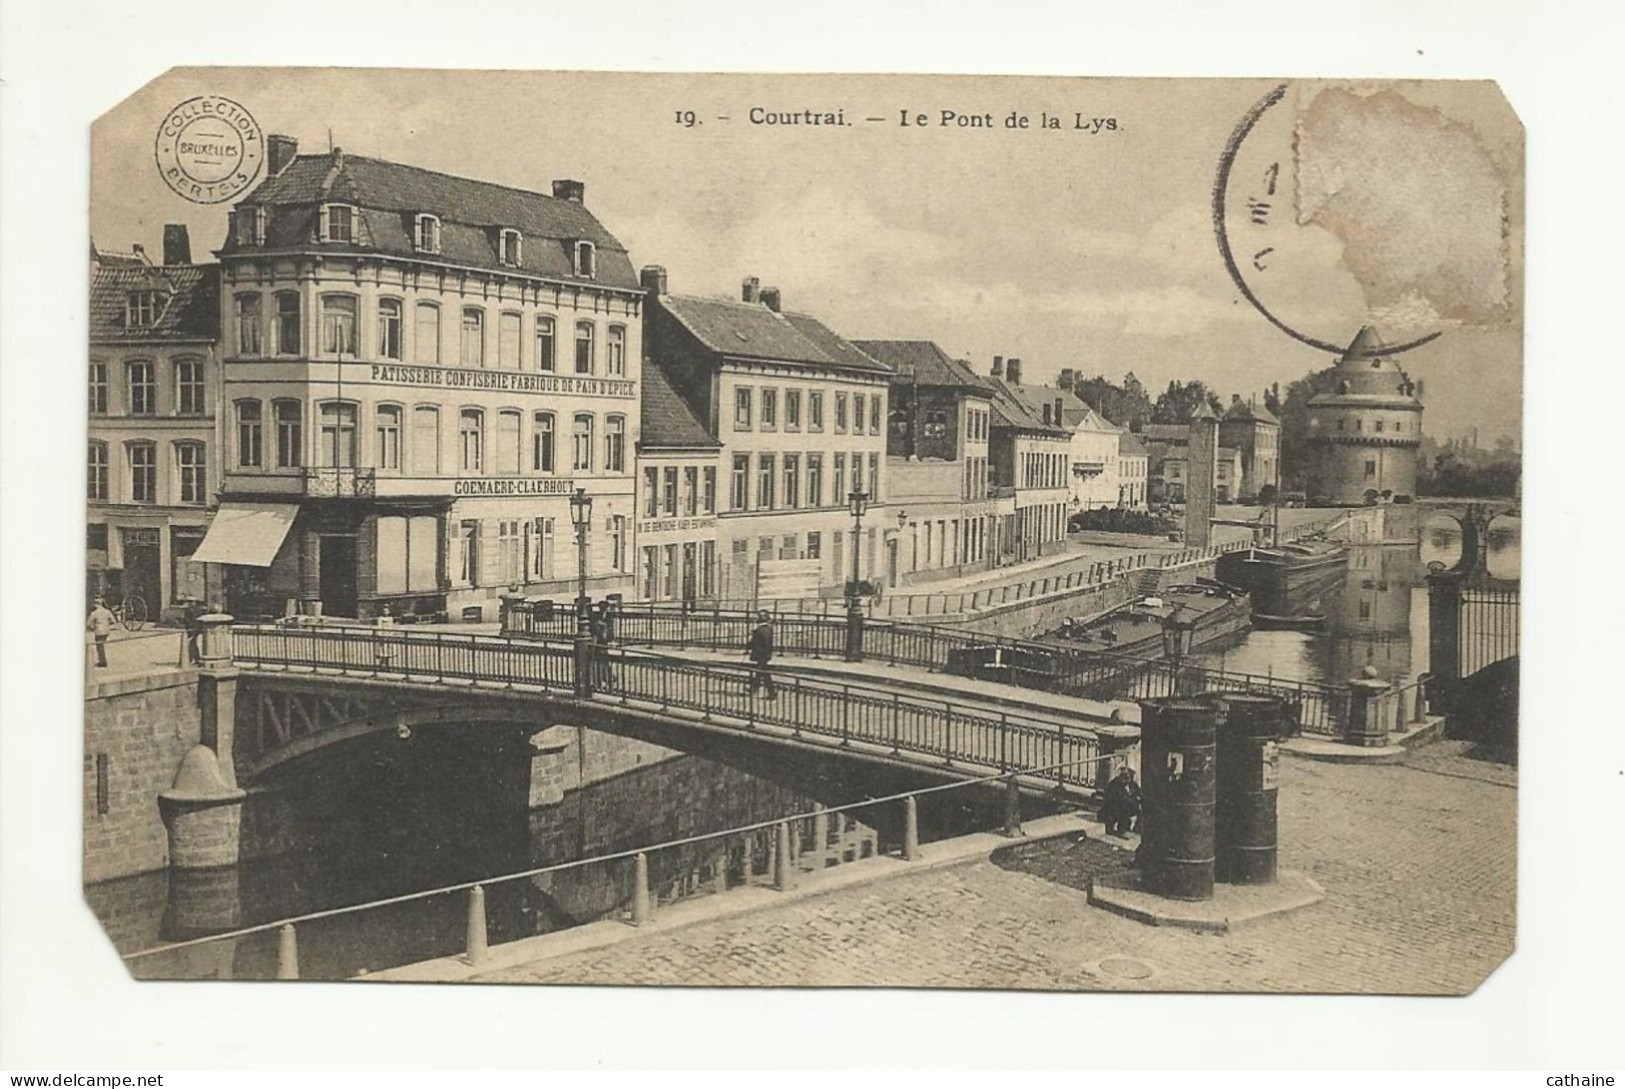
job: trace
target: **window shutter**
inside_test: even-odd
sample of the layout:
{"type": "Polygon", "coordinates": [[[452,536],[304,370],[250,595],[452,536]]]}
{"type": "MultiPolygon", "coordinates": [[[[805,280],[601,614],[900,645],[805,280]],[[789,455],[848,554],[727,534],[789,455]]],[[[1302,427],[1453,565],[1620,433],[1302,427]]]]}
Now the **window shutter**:
{"type": "Polygon", "coordinates": [[[499,536],[499,520],[494,518],[484,518],[479,520],[479,526],[476,544],[476,554],[478,585],[491,586],[502,584],[501,574],[499,536]]]}

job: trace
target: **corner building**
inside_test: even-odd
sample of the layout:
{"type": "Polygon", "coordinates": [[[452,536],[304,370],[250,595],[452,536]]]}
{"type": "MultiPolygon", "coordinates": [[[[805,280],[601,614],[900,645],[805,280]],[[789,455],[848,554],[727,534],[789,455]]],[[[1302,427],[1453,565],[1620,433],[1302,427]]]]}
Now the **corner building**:
{"type": "MultiPolygon", "coordinates": [[[[668,293],[664,271],[654,266],[643,270],[649,295],[646,333],[651,367],[659,367],[674,393],[718,446],[719,466],[715,525],[694,526],[699,552],[714,535],[717,571],[709,583],[719,598],[733,601],[812,597],[840,589],[851,575],[853,519],[847,503],[850,492],[867,492],[871,503],[858,541],[860,578],[896,584],[898,528],[895,515],[881,507],[891,501],[885,469],[888,369],[811,317],[782,309],[780,292],[751,277],[743,281],[740,301],[668,293]]],[[[676,540],[661,544],[659,596],[670,597],[666,572],[676,540]]],[[[663,465],[661,511],[669,509],[663,465]]]]}
{"type": "Polygon", "coordinates": [[[502,591],[573,597],[578,567],[568,496],[579,487],[593,497],[586,568],[589,595],[631,589],[634,458],[638,438],[643,296],[625,249],[586,208],[582,182],[556,181],[550,196],[345,153],[299,155],[292,140],[269,138],[266,179],[235,207],[220,258],[226,451],[220,510],[201,551],[226,567],[228,607],[239,616],[280,615],[290,610],[346,617],[375,617],[387,606],[398,618],[490,618],[502,591]]]}

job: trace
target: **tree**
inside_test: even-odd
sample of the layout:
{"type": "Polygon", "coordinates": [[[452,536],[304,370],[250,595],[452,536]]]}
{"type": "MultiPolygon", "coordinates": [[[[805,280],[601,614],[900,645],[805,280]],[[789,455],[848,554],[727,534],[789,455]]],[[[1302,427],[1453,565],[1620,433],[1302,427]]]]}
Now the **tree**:
{"type": "Polygon", "coordinates": [[[1271,397],[1266,396],[1266,403],[1281,421],[1280,460],[1283,487],[1290,491],[1303,491],[1306,487],[1306,475],[1308,455],[1309,403],[1316,396],[1334,391],[1337,381],[1333,366],[1309,374],[1289,384],[1284,398],[1277,396],[1273,398],[1279,407],[1270,405],[1271,397]]]}
{"type": "Polygon", "coordinates": [[[1151,418],[1153,422],[1165,424],[1182,424],[1190,419],[1198,406],[1205,401],[1217,415],[1222,415],[1224,405],[1216,393],[1211,390],[1200,379],[1184,383],[1170,380],[1166,390],[1160,394],[1152,407],[1151,418]]]}
{"type": "Polygon", "coordinates": [[[1137,378],[1130,371],[1121,385],[1114,384],[1102,376],[1085,379],[1080,371],[1068,367],[1062,371],[1057,384],[1067,389],[1110,421],[1137,431],[1151,415],[1151,404],[1137,378]]]}

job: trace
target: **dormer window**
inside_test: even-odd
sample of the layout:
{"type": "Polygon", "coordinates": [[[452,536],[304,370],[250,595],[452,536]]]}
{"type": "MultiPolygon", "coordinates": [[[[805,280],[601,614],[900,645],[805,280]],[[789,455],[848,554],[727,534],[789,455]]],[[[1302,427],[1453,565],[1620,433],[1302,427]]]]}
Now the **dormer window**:
{"type": "Polygon", "coordinates": [[[518,267],[522,261],[522,237],[521,232],[515,229],[502,229],[499,236],[499,261],[502,265],[518,267]]]}
{"type": "Polygon", "coordinates": [[[596,256],[594,243],[586,241],[576,241],[574,251],[575,276],[591,279],[596,278],[596,256]]]}
{"type": "Polygon", "coordinates": [[[429,214],[420,214],[416,217],[414,235],[415,247],[419,252],[430,253],[439,253],[441,249],[440,222],[436,216],[429,214]]]}
{"type": "Polygon", "coordinates": [[[263,245],[265,241],[265,219],[266,213],[264,207],[242,207],[237,210],[237,243],[244,246],[255,245],[263,245]]]}
{"type": "Polygon", "coordinates": [[[129,293],[127,299],[127,328],[146,328],[155,324],[161,308],[160,293],[155,290],[137,290],[129,293]]]}
{"type": "Polygon", "coordinates": [[[327,204],[322,207],[320,236],[323,241],[331,243],[352,243],[356,241],[357,211],[353,206],[345,204],[327,204]]]}

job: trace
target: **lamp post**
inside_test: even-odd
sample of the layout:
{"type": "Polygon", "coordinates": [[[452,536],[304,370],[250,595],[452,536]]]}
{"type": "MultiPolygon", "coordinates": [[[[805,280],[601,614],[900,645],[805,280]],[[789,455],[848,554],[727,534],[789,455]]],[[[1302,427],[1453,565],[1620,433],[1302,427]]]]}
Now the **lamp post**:
{"type": "Polygon", "coordinates": [[[1195,622],[1194,618],[1188,619],[1183,616],[1184,604],[1175,602],[1169,613],[1161,618],[1163,647],[1165,653],[1171,662],[1171,695],[1180,695],[1183,660],[1190,650],[1193,641],[1195,622]]]}
{"type": "Polygon", "coordinates": [[[852,539],[852,572],[847,588],[847,618],[845,657],[849,662],[862,660],[862,641],[863,617],[859,600],[859,584],[860,542],[863,517],[867,510],[869,499],[868,493],[855,490],[849,494],[849,508],[854,518],[854,527],[852,539]]]}
{"type": "Polygon", "coordinates": [[[586,588],[587,548],[593,500],[582,487],[577,487],[569,499],[571,519],[575,532],[578,565],[578,594],[576,602],[576,628],[574,644],[575,691],[578,696],[591,695],[591,670],[592,638],[588,614],[589,601],[586,588]]]}

